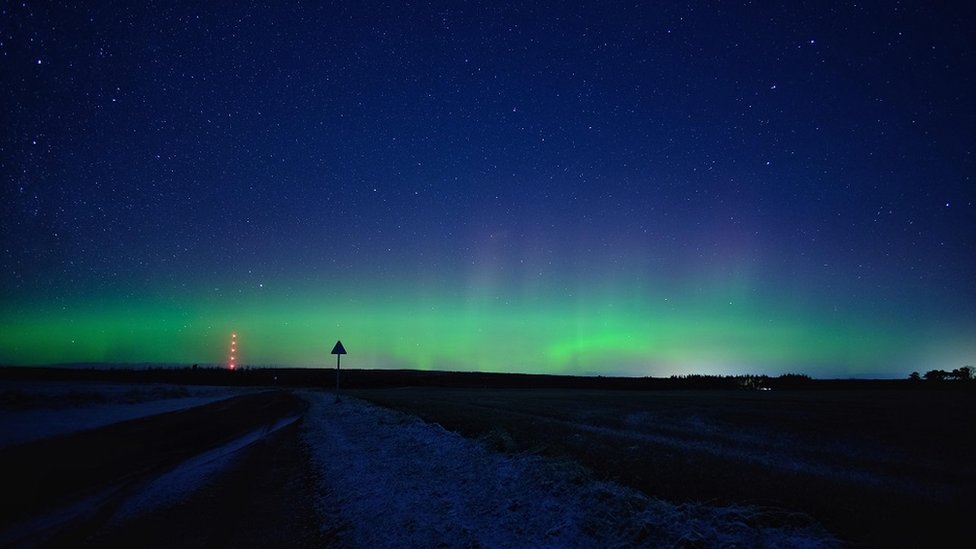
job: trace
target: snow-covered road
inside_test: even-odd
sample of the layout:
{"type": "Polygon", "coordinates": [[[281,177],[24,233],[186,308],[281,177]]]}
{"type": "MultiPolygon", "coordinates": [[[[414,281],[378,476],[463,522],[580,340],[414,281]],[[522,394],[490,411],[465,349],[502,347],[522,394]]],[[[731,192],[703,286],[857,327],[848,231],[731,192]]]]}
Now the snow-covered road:
{"type": "MultiPolygon", "coordinates": [[[[173,537],[172,525],[159,518],[186,505],[205,487],[224,478],[238,466],[239,458],[262,444],[286,445],[286,437],[275,437],[275,433],[298,421],[307,406],[299,399],[286,391],[249,391],[208,404],[126,421],[115,421],[98,428],[85,429],[24,444],[0,448],[0,483],[5,489],[0,500],[0,546],[78,546],[82,541],[105,536],[109,540],[129,524],[157,524],[154,531],[129,530],[132,542],[93,542],[94,546],[148,546],[185,547],[185,540],[173,537]]],[[[254,480],[282,483],[281,479],[270,478],[265,464],[252,462],[248,474],[222,486],[229,493],[239,493],[254,480]]],[[[220,546],[235,539],[241,516],[224,517],[215,537],[220,546]]],[[[273,510],[295,508],[294,492],[278,494],[267,503],[273,510]]],[[[306,454],[291,452],[289,461],[295,462],[287,477],[301,476],[308,461],[306,454]]],[[[251,519],[247,520],[258,532],[275,531],[276,525],[251,519]]],[[[192,515],[220,516],[199,502],[190,511],[192,515]]],[[[299,503],[306,509],[313,509],[311,495],[299,503]]],[[[233,508],[240,502],[223,500],[223,507],[233,508]]],[[[297,443],[297,429],[291,429],[293,440],[297,443]]],[[[177,535],[186,534],[186,528],[176,530],[177,535]]],[[[74,408],[63,408],[69,414],[74,408]]]]}
{"type": "Polygon", "coordinates": [[[685,543],[697,546],[821,547],[837,545],[828,534],[808,521],[768,520],[769,510],[744,507],[716,507],[701,505],[674,505],[611,482],[599,481],[578,466],[528,454],[502,454],[488,450],[480,441],[468,439],[417,418],[348,397],[338,404],[331,394],[309,391],[301,394],[311,404],[303,424],[304,436],[311,449],[320,484],[317,505],[324,526],[342,545],[352,547],[429,547],[446,546],[519,547],[668,546],[685,543]]]}
{"type": "Polygon", "coordinates": [[[254,390],[224,387],[151,385],[75,383],[3,382],[0,386],[0,392],[6,396],[23,395],[41,403],[19,409],[0,409],[0,448],[99,427],[110,424],[199,406],[249,392],[254,390]]]}

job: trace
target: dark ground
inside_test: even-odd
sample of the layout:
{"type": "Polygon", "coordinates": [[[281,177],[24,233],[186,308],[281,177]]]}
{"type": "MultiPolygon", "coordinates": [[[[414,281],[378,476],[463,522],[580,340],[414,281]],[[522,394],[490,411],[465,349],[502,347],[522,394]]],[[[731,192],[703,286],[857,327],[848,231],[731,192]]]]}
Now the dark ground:
{"type": "MultiPolygon", "coordinates": [[[[710,378],[667,380],[400,371],[350,371],[344,380],[357,396],[412,413],[469,436],[481,437],[501,451],[526,451],[576,459],[600,475],[671,501],[764,505],[810,515],[852,546],[883,547],[951,546],[956,539],[968,539],[971,500],[976,491],[976,383],[788,379],[764,380],[774,391],[736,390],[740,379],[710,378]]],[[[242,450],[229,467],[183,506],[154,513],[120,529],[106,529],[106,522],[126,496],[184,460],[282,418],[300,414],[305,404],[284,390],[267,392],[0,450],[0,541],[13,526],[39,514],[98,493],[100,499],[92,510],[65,525],[51,542],[53,546],[99,545],[160,547],[205,545],[282,546],[322,546],[334,541],[330,533],[318,533],[311,490],[313,477],[296,423],[242,450]]],[[[0,379],[145,381],[248,385],[270,380],[281,385],[331,387],[335,370],[257,370],[246,372],[211,370],[97,370],[0,368],[0,379]]]]}
{"type": "MultiPolygon", "coordinates": [[[[568,375],[438,371],[404,370],[368,370],[343,368],[341,375],[343,388],[445,387],[450,388],[536,388],[629,390],[714,389],[740,389],[745,384],[780,389],[877,389],[939,387],[952,390],[966,384],[913,382],[906,379],[896,380],[847,379],[815,380],[803,375],[789,374],[776,377],[760,376],[704,376],[696,375],[666,378],[642,377],[572,376],[568,375]]],[[[219,367],[192,367],[188,365],[164,365],[86,364],[47,366],[18,366],[0,365],[0,380],[67,381],[103,381],[127,383],[164,383],[187,385],[329,388],[335,387],[335,370],[331,368],[280,368],[243,366],[235,370],[219,367]]]]}
{"type": "Polygon", "coordinates": [[[0,501],[0,534],[19,531],[17,526],[88,498],[93,498],[77,516],[52,528],[30,531],[12,544],[27,546],[71,547],[83,545],[122,547],[275,546],[292,547],[321,546],[324,542],[317,530],[306,451],[299,440],[297,422],[238,451],[231,465],[184,505],[151,513],[117,530],[107,526],[119,505],[142,487],[187,459],[282,419],[303,413],[305,403],[288,392],[271,391],[237,397],[186,410],[154,416],[4,449],[0,454],[0,483],[4,488],[0,501]]]}
{"type": "Polygon", "coordinates": [[[183,503],[131,521],[116,529],[103,532],[87,540],[87,545],[94,547],[187,548],[222,547],[254,548],[283,547],[301,548],[326,547],[334,544],[328,534],[319,531],[319,522],[314,505],[315,482],[307,451],[300,439],[300,423],[296,422],[244,449],[231,466],[183,503]]]}
{"type": "Polygon", "coordinates": [[[356,396],[412,413],[469,436],[480,436],[504,451],[529,451],[575,459],[602,475],[667,500],[772,506],[812,516],[850,546],[891,547],[947,546],[957,536],[970,536],[967,519],[976,482],[972,445],[976,415],[976,401],[969,392],[837,391],[615,391],[453,389],[409,388],[355,391],[356,396]]]}

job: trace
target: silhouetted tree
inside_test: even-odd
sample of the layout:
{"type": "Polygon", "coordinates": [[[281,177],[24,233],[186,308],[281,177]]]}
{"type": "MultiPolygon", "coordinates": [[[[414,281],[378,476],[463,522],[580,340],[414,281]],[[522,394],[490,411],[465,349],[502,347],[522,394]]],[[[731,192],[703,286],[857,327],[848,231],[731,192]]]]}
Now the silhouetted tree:
{"type": "Polygon", "coordinates": [[[969,381],[973,379],[973,368],[970,366],[965,366],[963,367],[954,369],[951,373],[947,374],[948,378],[957,380],[962,381],[969,381]]]}
{"type": "Polygon", "coordinates": [[[931,381],[941,381],[945,380],[948,375],[947,371],[941,370],[930,370],[924,374],[924,379],[931,381]]]}
{"type": "Polygon", "coordinates": [[[914,381],[920,381],[921,378],[919,373],[917,371],[913,371],[909,376],[909,380],[914,381]]]}
{"type": "Polygon", "coordinates": [[[976,369],[972,366],[967,365],[948,372],[944,370],[932,370],[927,372],[924,376],[925,380],[944,381],[973,381],[976,377],[976,369]]]}

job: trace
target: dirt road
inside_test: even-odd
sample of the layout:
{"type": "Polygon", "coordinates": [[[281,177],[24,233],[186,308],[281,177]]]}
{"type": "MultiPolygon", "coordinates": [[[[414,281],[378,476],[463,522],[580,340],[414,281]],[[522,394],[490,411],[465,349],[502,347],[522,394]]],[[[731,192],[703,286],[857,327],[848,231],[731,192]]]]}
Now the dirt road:
{"type": "MultiPolygon", "coordinates": [[[[154,505],[143,497],[147,491],[177,488],[177,498],[215,476],[214,472],[232,471],[247,464],[233,462],[242,455],[258,459],[235,451],[249,444],[259,450],[269,444],[279,445],[299,467],[308,461],[296,453],[300,447],[293,441],[297,427],[293,426],[261,445],[251,444],[291,421],[297,420],[307,405],[290,393],[276,391],[237,397],[186,410],[147,417],[4,449],[0,454],[0,484],[5,487],[0,502],[0,544],[28,546],[72,546],[96,539],[115,529],[115,516],[122,512],[136,518],[141,512],[154,513],[154,505]],[[182,470],[182,479],[173,476],[182,470]]],[[[224,512],[224,508],[195,506],[193,515],[224,512]]],[[[226,502],[244,514],[246,501],[226,502]]],[[[181,531],[164,523],[160,524],[163,534],[168,529],[171,535],[181,531]]],[[[218,491],[222,494],[231,494],[247,487],[218,491]]],[[[146,531],[142,541],[158,538],[146,531]]],[[[187,538],[181,534],[178,545],[186,545],[187,538]]],[[[272,485],[270,480],[259,476],[261,482],[272,485]]],[[[229,481],[225,487],[234,487],[236,483],[229,481]]]]}

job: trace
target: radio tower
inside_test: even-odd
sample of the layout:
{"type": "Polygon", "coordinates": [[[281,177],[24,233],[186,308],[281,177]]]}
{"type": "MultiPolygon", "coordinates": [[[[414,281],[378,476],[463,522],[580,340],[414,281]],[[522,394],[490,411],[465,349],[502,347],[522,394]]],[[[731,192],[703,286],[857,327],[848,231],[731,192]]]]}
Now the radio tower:
{"type": "Polygon", "coordinates": [[[237,337],[236,333],[232,333],[231,337],[229,359],[228,366],[230,370],[234,370],[236,366],[237,350],[237,337]]]}

